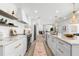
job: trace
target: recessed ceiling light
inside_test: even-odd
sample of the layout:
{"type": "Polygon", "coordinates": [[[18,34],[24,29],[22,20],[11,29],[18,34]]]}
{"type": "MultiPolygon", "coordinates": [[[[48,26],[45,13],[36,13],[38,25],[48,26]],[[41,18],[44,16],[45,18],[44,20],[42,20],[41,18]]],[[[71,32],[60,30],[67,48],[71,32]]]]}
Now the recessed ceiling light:
{"type": "Polygon", "coordinates": [[[66,17],[63,18],[66,19],[66,17]]]}
{"type": "Polygon", "coordinates": [[[35,12],[37,15],[38,11],[39,10],[34,10],[34,14],[35,12]]]}
{"type": "Polygon", "coordinates": [[[59,10],[56,10],[56,13],[59,13],[59,10]]]}

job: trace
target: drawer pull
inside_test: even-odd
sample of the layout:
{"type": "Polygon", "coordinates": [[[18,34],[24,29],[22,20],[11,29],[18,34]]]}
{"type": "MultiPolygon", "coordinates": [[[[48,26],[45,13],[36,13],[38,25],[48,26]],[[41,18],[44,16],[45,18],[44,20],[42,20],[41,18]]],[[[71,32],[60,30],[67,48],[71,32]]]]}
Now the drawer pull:
{"type": "Polygon", "coordinates": [[[64,53],[61,49],[57,49],[62,53],[64,53]]]}
{"type": "Polygon", "coordinates": [[[58,42],[62,45],[65,45],[61,42],[58,42]]]}
{"type": "Polygon", "coordinates": [[[14,48],[17,48],[22,45],[20,44],[19,44],[14,48]]]}

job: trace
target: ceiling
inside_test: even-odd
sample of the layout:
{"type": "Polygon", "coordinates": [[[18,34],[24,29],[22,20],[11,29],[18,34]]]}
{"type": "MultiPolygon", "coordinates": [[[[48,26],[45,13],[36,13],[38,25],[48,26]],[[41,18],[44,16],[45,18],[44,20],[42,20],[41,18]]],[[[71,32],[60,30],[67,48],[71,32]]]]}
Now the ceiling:
{"type": "MultiPolygon", "coordinates": [[[[40,18],[41,25],[42,24],[52,24],[54,22],[55,16],[62,17],[66,15],[72,11],[72,7],[73,7],[71,3],[16,3],[16,6],[19,8],[25,9],[24,10],[26,14],[26,16],[28,16],[32,18],[36,17],[40,18]]],[[[75,7],[78,8],[79,4],[75,4],[75,7]]]]}

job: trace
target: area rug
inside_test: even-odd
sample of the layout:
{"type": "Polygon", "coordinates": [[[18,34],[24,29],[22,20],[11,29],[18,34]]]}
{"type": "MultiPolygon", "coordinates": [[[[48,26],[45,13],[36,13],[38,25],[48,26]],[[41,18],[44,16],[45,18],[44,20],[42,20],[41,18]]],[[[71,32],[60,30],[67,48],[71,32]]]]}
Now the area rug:
{"type": "Polygon", "coordinates": [[[41,35],[40,34],[37,38],[34,51],[33,55],[36,56],[47,56],[45,48],[43,43],[43,39],[41,35]]]}

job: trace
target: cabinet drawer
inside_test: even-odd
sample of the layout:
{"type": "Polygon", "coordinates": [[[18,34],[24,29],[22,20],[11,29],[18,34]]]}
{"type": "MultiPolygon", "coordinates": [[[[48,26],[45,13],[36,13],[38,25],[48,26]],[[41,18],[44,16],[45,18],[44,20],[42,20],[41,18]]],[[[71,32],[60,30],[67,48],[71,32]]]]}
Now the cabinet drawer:
{"type": "Polygon", "coordinates": [[[18,49],[20,48],[21,44],[20,40],[17,41],[4,47],[4,51],[5,49],[4,54],[4,55],[9,56],[16,56],[17,54],[18,49]]]}
{"type": "Polygon", "coordinates": [[[60,53],[58,54],[65,55],[65,51],[63,47],[62,49],[61,46],[57,46],[57,54],[60,53]]]}
{"type": "Polygon", "coordinates": [[[14,45],[17,43],[13,43],[11,44],[10,44],[4,47],[4,51],[5,49],[4,54],[6,56],[15,56],[16,55],[14,45]]]}
{"type": "Polygon", "coordinates": [[[56,52],[56,56],[63,56],[65,54],[61,52],[60,49],[57,49],[56,52]]]}
{"type": "Polygon", "coordinates": [[[71,45],[63,41],[59,40],[58,39],[57,44],[65,48],[70,48],[71,45]]]}
{"type": "Polygon", "coordinates": [[[62,41],[60,41],[58,40],[57,46],[57,50],[58,50],[65,56],[69,56],[70,55],[70,51],[71,45],[68,44],[62,41]]]}

